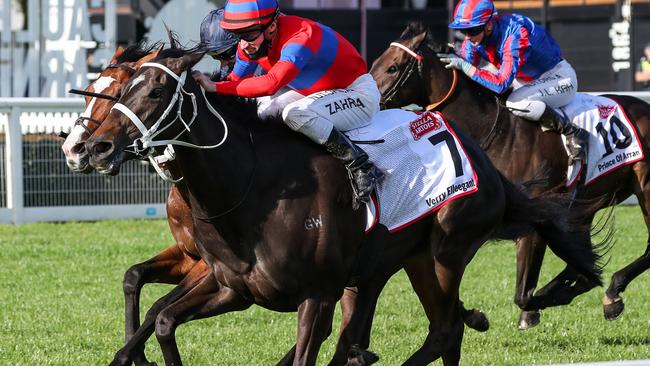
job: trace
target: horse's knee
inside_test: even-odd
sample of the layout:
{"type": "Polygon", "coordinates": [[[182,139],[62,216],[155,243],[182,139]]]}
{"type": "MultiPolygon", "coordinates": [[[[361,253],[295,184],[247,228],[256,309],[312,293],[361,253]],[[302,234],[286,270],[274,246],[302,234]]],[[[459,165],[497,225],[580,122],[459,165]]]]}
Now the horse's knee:
{"type": "Polygon", "coordinates": [[[142,270],[139,265],[134,265],[127,270],[124,275],[123,282],[123,291],[125,295],[132,295],[136,293],[140,288],[143,276],[142,270]]]}
{"type": "Polygon", "coordinates": [[[159,341],[164,341],[168,340],[174,336],[175,328],[176,327],[175,320],[167,311],[163,310],[158,315],[156,318],[155,327],[156,336],[159,341]]]}

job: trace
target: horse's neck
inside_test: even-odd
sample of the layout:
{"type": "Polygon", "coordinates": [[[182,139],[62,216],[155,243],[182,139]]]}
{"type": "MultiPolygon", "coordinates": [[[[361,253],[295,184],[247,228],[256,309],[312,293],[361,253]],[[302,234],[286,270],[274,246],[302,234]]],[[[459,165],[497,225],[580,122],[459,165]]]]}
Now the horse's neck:
{"type": "MultiPolygon", "coordinates": [[[[453,121],[471,135],[475,140],[480,141],[492,132],[497,122],[501,124],[500,129],[507,129],[511,119],[508,111],[498,105],[496,97],[487,91],[483,90],[467,77],[459,72],[457,83],[453,92],[447,101],[440,106],[439,111],[449,119],[453,121]]],[[[444,90],[445,94],[451,87],[452,82],[449,76],[444,90]]],[[[435,84],[429,82],[430,86],[435,84]]]]}

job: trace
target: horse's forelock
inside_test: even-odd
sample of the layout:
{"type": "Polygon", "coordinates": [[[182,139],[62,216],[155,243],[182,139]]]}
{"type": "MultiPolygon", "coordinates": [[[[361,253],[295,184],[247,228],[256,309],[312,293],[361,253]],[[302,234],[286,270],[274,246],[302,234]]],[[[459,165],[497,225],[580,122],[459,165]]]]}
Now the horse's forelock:
{"type": "Polygon", "coordinates": [[[135,44],[127,46],[123,53],[116,59],[116,63],[133,62],[137,61],[161,47],[161,43],[157,42],[150,44],[143,40],[135,44]]]}

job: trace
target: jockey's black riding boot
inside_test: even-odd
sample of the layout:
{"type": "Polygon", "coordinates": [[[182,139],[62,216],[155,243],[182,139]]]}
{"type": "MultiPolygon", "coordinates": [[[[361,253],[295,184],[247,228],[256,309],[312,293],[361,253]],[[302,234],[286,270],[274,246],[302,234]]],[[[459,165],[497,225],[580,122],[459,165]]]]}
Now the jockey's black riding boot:
{"type": "Polygon", "coordinates": [[[326,148],[334,157],[343,161],[347,169],[352,184],[353,192],[353,209],[359,208],[361,202],[365,203],[369,201],[370,194],[375,188],[378,183],[384,176],[383,172],[376,167],[369,159],[368,155],[360,148],[353,143],[341,132],[333,128],[327,140],[324,144],[326,148]]]}
{"type": "Polygon", "coordinates": [[[566,136],[567,146],[569,153],[569,163],[570,165],[577,161],[586,164],[586,160],[589,138],[589,133],[585,130],[572,123],[566,115],[559,113],[547,105],[546,107],[539,121],[539,122],[543,129],[558,132],[566,136]]]}

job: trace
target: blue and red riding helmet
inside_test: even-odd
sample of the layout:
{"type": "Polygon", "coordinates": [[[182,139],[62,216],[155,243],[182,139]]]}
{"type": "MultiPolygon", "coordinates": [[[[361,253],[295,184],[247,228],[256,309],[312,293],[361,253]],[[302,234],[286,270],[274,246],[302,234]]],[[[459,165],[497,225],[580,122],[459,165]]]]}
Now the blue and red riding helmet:
{"type": "Polygon", "coordinates": [[[461,0],[455,8],[453,21],[449,24],[449,28],[456,29],[462,29],[473,28],[485,25],[493,16],[497,15],[496,9],[492,0],[461,0]]]}

